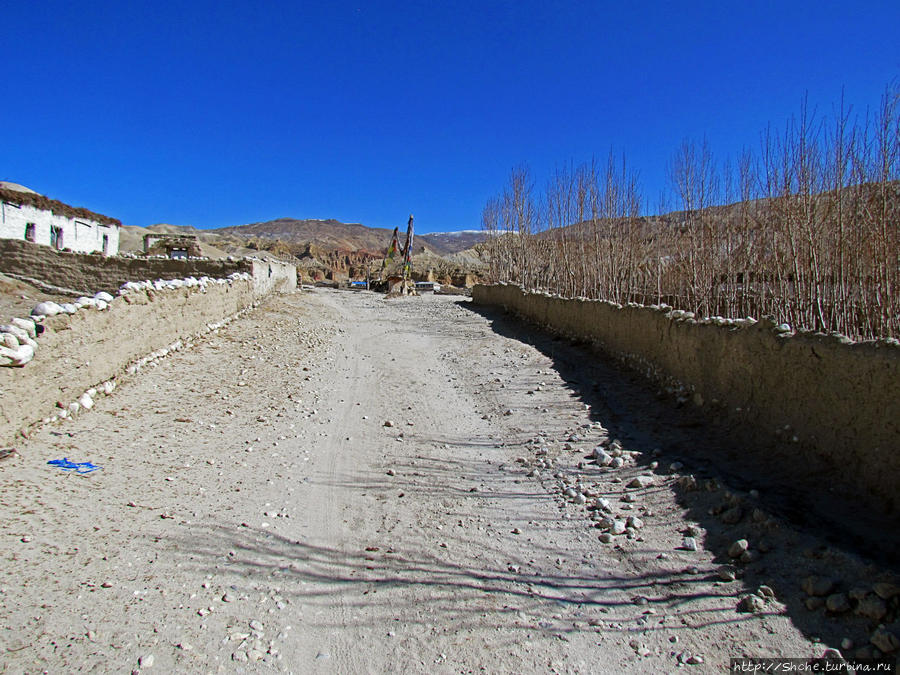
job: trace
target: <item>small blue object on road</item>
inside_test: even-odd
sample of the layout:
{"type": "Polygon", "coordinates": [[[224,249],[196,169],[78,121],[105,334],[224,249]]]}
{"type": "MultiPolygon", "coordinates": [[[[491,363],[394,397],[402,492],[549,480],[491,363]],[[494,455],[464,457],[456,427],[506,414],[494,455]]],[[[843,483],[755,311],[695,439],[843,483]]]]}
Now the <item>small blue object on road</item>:
{"type": "Polygon", "coordinates": [[[47,462],[50,465],[56,466],[65,471],[74,471],[80,474],[86,474],[103,468],[90,462],[75,463],[65,457],[63,459],[51,460],[47,462]]]}

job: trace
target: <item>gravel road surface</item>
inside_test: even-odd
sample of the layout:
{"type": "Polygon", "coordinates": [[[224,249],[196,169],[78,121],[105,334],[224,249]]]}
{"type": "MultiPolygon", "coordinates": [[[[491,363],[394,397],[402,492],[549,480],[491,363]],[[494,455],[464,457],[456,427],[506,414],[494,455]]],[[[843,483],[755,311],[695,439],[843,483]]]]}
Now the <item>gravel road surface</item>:
{"type": "Polygon", "coordinates": [[[730,657],[749,655],[817,656],[849,634],[862,644],[865,626],[808,615],[799,592],[798,551],[807,550],[802,569],[847,569],[857,562],[807,534],[795,532],[752,502],[756,495],[728,491],[712,477],[691,485],[690,460],[672,454],[705,433],[692,418],[567,342],[530,334],[510,319],[475,309],[466,298],[438,296],[386,300],[377,294],[319,290],[276,297],[194,346],[122,380],[115,392],[75,419],[45,426],[0,465],[0,557],[0,672],[266,672],[321,673],[723,672],[730,657]],[[85,475],[61,471],[46,462],[62,457],[103,467],[85,475]],[[740,537],[751,542],[743,563],[726,551],[740,537]],[[600,444],[619,461],[602,467],[592,457],[600,444]],[[721,522],[722,503],[742,511],[735,522],[721,522]],[[737,611],[742,600],[753,593],[753,611],[737,611]]]}

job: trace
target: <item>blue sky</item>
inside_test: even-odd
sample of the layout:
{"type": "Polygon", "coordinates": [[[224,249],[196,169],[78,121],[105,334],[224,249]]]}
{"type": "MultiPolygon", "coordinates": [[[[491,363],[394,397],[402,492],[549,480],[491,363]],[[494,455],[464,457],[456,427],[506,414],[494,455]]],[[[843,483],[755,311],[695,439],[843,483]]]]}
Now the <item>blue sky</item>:
{"type": "Polygon", "coordinates": [[[202,2],[50,2],[4,3],[0,55],[5,86],[1,114],[0,180],[20,182],[47,195],[143,226],[161,222],[211,228],[283,217],[331,218],[383,227],[402,226],[412,212],[420,232],[478,228],[484,201],[501,189],[512,166],[528,162],[540,187],[556,164],[586,161],[616,149],[638,170],[650,205],[666,187],[666,166],[681,140],[706,138],[719,158],[756,144],[767,123],[781,125],[798,110],[804,92],[821,112],[829,113],[842,94],[859,111],[876,106],[885,85],[900,77],[900,2],[529,2],[202,2]]]}

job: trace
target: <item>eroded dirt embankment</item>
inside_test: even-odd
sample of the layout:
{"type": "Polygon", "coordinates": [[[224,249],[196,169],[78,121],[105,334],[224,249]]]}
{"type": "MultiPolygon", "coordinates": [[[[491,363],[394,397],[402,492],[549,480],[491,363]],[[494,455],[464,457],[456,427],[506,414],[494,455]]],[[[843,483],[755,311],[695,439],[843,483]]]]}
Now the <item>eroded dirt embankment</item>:
{"type": "Polygon", "coordinates": [[[826,647],[866,650],[877,624],[850,599],[845,614],[828,612],[800,589],[806,575],[828,576],[835,595],[856,589],[875,606],[875,582],[891,582],[890,574],[829,543],[813,530],[796,530],[770,506],[765,484],[735,486],[695,450],[737,443],[724,428],[711,428],[691,410],[672,406],[590,353],[459,298],[432,296],[387,301],[375,294],[321,291],[275,297],[200,342],[144,369],[82,416],[40,430],[0,466],[0,630],[3,666],[13,672],[155,669],[167,672],[470,672],[722,672],[733,655],[821,656],[826,647]],[[103,466],[89,475],[68,475],[45,463],[62,456],[103,466]],[[594,458],[598,445],[620,462],[601,465],[594,458]],[[730,556],[728,550],[743,539],[749,555],[730,556]]]}

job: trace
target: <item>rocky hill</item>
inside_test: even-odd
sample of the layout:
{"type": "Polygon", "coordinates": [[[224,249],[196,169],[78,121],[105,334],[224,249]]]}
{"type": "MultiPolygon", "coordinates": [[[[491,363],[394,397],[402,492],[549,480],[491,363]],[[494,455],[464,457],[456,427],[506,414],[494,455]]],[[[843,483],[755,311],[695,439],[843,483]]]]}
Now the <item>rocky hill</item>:
{"type": "Polygon", "coordinates": [[[484,242],[487,236],[485,232],[481,230],[460,230],[462,231],[424,234],[420,237],[428,243],[429,247],[438,253],[443,256],[447,256],[467,251],[473,248],[478,244],[484,242]]]}
{"type": "MultiPolygon", "coordinates": [[[[214,229],[205,232],[244,239],[267,239],[281,241],[288,245],[311,242],[321,248],[380,253],[389,246],[392,230],[385,228],[375,228],[356,223],[345,223],[335,220],[279,218],[275,220],[238,226],[214,229]]],[[[424,250],[441,256],[453,254],[471,248],[485,238],[484,232],[473,230],[465,230],[457,232],[416,234],[417,252],[424,250]]],[[[400,227],[401,245],[405,234],[405,228],[400,227]]]]}
{"type": "Polygon", "coordinates": [[[391,230],[380,228],[370,228],[358,223],[345,223],[332,219],[323,220],[315,219],[300,220],[288,218],[280,218],[275,220],[244,225],[208,230],[206,232],[219,235],[225,238],[236,238],[249,241],[256,239],[280,241],[288,245],[312,243],[321,248],[330,250],[339,249],[354,251],[360,250],[376,252],[387,247],[390,241],[391,230]]]}
{"type": "MultiPolygon", "coordinates": [[[[369,270],[377,271],[390,243],[392,231],[385,228],[371,228],[358,223],[346,223],[333,219],[304,219],[280,218],[275,220],[244,225],[204,230],[188,226],[157,224],[146,228],[126,226],[121,229],[120,248],[121,252],[139,252],[143,250],[143,236],[149,233],[186,234],[198,237],[203,255],[213,258],[250,255],[294,259],[310,278],[364,278],[369,270]]],[[[482,264],[480,254],[472,248],[484,239],[485,235],[479,231],[467,231],[416,235],[414,242],[414,268],[431,273],[436,277],[445,278],[477,272],[482,264]]],[[[401,247],[405,237],[405,228],[401,228],[399,235],[401,247]]]]}

